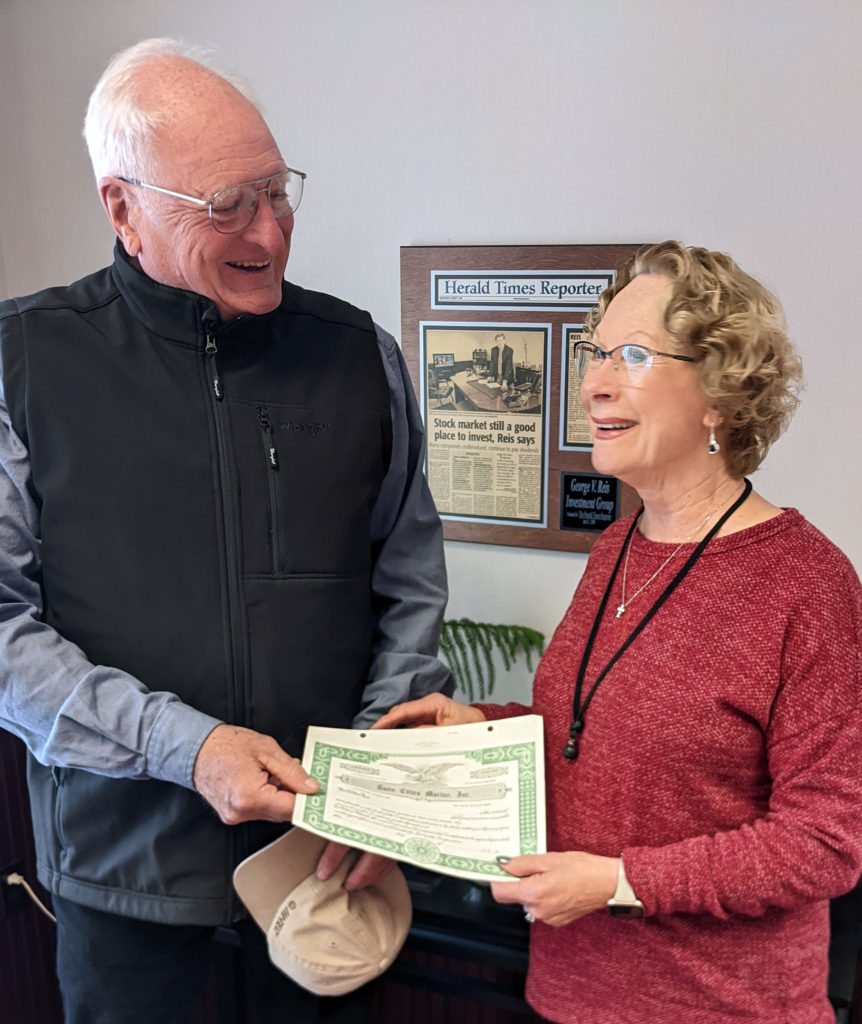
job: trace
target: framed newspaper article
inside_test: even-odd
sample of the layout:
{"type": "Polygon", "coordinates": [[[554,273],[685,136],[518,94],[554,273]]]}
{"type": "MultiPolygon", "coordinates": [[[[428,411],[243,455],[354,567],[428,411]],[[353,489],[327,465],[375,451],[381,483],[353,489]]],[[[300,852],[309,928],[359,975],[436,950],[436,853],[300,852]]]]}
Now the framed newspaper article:
{"type": "Polygon", "coordinates": [[[615,479],[592,471],[589,427],[581,402],[571,346],[582,337],[585,317],[637,244],[602,245],[407,247],[401,249],[402,347],[418,398],[427,436],[426,475],[448,539],[587,552],[602,528],[637,507],[636,494],[615,479]]]}

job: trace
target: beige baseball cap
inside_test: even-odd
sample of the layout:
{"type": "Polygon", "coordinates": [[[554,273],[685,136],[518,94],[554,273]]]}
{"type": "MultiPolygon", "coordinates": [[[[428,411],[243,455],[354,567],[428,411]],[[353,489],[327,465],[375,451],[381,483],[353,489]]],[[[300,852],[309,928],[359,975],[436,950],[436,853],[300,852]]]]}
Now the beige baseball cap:
{"type": "Polygon", "coordinates": [[[271,962],[294,981],[314,994],[335,996],[351,992],[380,975],[394,961],[406,939],[412,919],[411,897],[404,875],[397,867],[374,884],[348,893],[342,886],[360,851],[350,850],[333,876],[324,882],[316,877],[316,867],[327,840],[298,828],[294,828],[238,865],[233,875],[235,890],[266,936],[271,962]]]}

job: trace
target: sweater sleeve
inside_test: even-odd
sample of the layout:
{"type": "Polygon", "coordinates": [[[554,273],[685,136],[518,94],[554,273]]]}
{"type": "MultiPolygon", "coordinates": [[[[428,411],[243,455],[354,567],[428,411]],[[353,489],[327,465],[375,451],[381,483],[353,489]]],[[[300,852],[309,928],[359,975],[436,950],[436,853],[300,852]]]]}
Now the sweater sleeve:
{"type": "Polygon", "coordinates": [[[843,893],[853,887],[862,869],[862,717],[859,700],[862,689],[862,591],[851,565],[843,559],[823,567],[823,586],[810,594],[789,619],[785,634],[781,678],[766,731],[766,757],[772,784],[766,813],[734,829],[693,837],[661,847],[635,846],[622,851],[626,875],[649,914],[708,912],[722,919],[734,914],[761,915],[771,907],[789,908],[843,893]]]}
{"type": "Polygon", "coordinates": [[[534,713],[530,707],[516,702],[511,702],[504,705],[477,703],[472,705],[484,714],[486,719],[490,721],[522,716],[529,715],[534,713]]]}

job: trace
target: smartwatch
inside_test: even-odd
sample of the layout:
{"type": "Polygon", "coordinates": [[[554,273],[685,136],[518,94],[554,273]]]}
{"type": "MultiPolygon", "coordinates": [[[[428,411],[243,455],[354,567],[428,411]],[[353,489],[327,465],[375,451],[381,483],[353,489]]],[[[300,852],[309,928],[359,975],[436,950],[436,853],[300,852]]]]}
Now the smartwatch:
{"type": "Polygon", "coordinates": [[[607,902],[607,909],[611,916],[633,919],[644,917],[644,905],[636,896],[625,874],[622,858],[620,857],[618,864],[616,889],[613,896],[607,902]]]}

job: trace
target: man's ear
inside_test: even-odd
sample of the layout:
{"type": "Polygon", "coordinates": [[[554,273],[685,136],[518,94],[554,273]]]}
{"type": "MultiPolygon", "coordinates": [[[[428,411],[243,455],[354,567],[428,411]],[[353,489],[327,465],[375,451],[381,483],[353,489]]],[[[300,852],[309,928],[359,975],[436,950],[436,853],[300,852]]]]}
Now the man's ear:
{"type": "Polygon", "coordinates": [[[133,259],[137,257],[141,250],[141,242],[136,225],[138,220],[139,206],[137,196],[133,194],[131,187],[125,182],[115,177],[104,177],[99,180],[98,187],[100,198],[110,221],[126,252],[133,259]]]}

